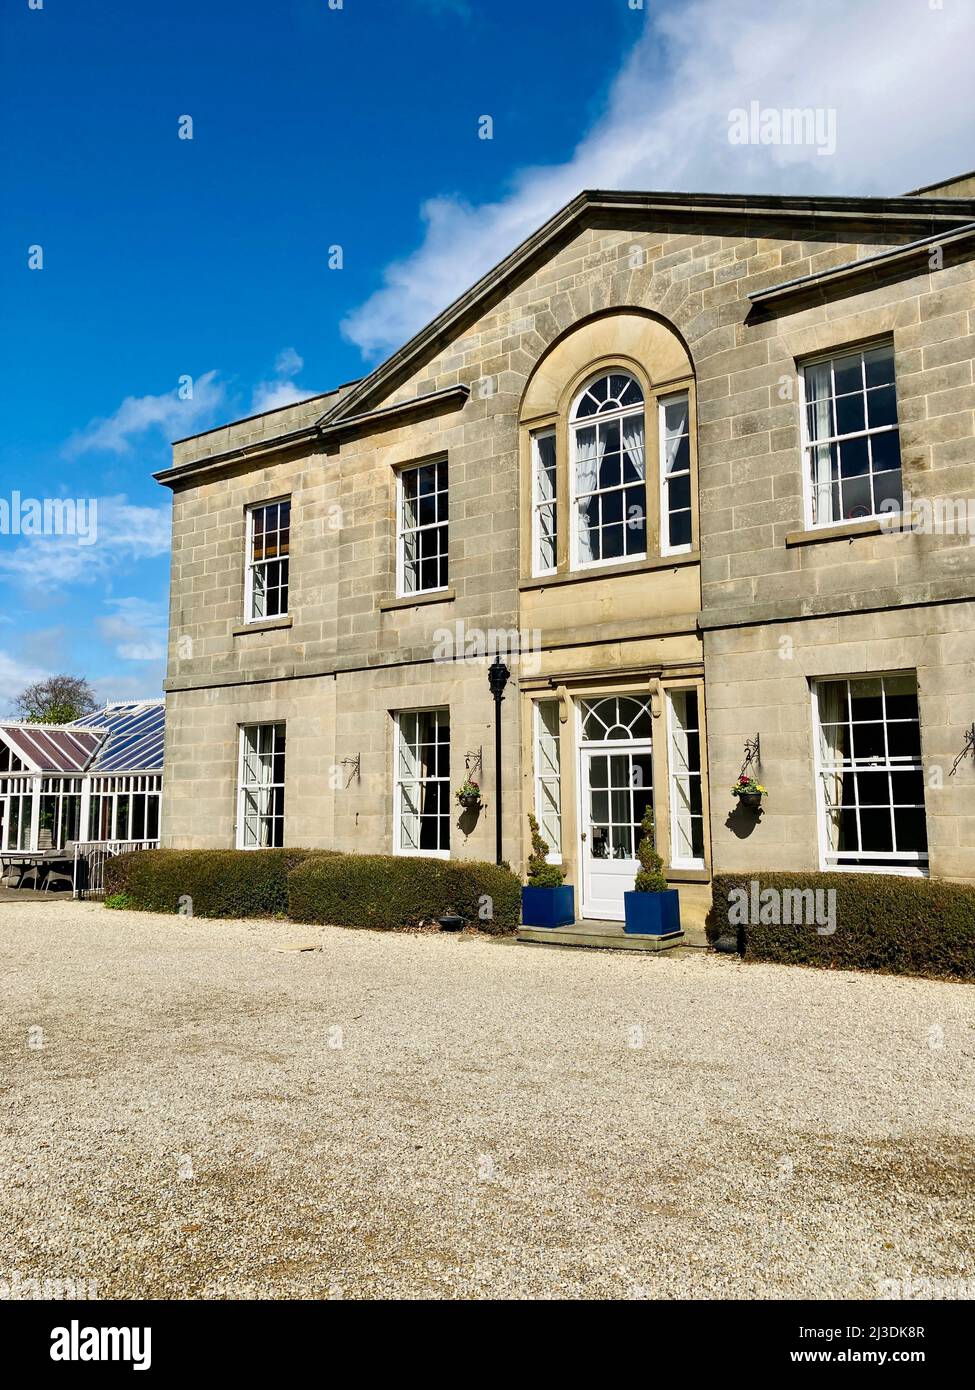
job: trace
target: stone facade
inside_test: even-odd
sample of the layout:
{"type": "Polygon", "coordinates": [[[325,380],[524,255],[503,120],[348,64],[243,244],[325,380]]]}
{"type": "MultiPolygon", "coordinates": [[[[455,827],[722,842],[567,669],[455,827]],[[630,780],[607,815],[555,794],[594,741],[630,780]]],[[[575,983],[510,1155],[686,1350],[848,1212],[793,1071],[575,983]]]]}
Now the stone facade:
{"type": "Polygon", "coordinates": [[[478,816],[454,811],[450,853],[494,859],[493,710],[482,661],[443,658],[446,632],[463,643],[489,633],[520,634],[504,708],[504,857],[523,868],[535,791],[534,701],[558,701],[563,861],[577,886],[586,849],[579,716],[583,701],[618,693],[646,701],[653,715],[652,761],[659,844],[689,912],[700,915],[712,870],[819,866],[810,682],[825,675],[917,671],[931,874],[975,880],[975,761],[947,776],[975,716],[975,551],[968,535],[892,533],[874,520],[810,529],[804,511],[798,363],[812,354],[893,339],[904,488],[916,497],[969,498],[975,483],[975,279],[965,223],[975,219],[975,201],[966,193],[881,200],[683,198],[676,195],[582,195],[388,363],[338,392],[179,442],[164,481],[175,493],[163,842],[176,846],[225,846],[235,843],[239,726],[280,721],[287,726],[285,843],[392,852],[395,712],[449,708],[453,788],[481,750],[486,809],[478,816]],[[566,524],[568,411],[588,377],[613,369],[631,374],[646,398],[647,556],[598,568],[573,568],[566,524]],[[445,592],[403,599],[397,585],[397,471],[430,459],[446,459],[449,479],[449,582],[445,592]],[[691,689],[699,693],[705,844],[696,868],[670,864],[668,692],[691,689]],[[288,617],[245,622],[246,508],[283,496],[292,499],[288,617]],[[688,394],[694,510],[692,544],[679,554],[661,554],[656,400],[678,389],[688,394]],[[556,573],[532,575],[532,431],[554,430],[562,507],[556,573]],[[729,798],[747,739],[759,733],[767,810],[744,826],[729,798]]]}

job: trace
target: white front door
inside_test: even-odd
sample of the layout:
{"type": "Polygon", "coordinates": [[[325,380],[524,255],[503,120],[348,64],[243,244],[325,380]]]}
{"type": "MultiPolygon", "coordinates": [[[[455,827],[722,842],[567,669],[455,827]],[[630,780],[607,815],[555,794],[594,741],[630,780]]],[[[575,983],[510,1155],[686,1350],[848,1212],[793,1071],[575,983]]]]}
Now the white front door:
{"type": "Polygon", "coordinates": [[[624,892],[633,889],[639,862],[636,857],[642,819],[653,798],[651,744],[647,741],[630,741],[626,746],[583,747],[581,776],[582,806],[582,916],[593,919],[624,920],[624,892]]]}

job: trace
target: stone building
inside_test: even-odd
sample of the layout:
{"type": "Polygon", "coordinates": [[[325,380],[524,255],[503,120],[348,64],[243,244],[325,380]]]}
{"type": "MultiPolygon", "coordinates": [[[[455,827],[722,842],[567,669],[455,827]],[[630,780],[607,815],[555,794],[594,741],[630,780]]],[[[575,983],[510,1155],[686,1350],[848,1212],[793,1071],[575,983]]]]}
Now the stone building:
{"type": "Polygon", "coordinates": [[[691,921],[701,916],[712,872],[747,869],[875,869],[975,881],[975,759],[965,743],[975,720],[975,189],[972,176],[891,199],[583,192],[373,373],[334,392],[179,441],[161,481],[174,493],[163,839],[168,846],[297,845],[494,859],[493,711],[484,656],[500,644],[512,673],[503,707],[503,856],[523,868],[530,810],[575,887],[580,916],[617,919],[635,871],[635,826],[652,796],[665,868],[691,921]],[[768,789],[760,814],[737,806],[730,791],[746,765],[768,789]],[[484,808],[463,812],[453,794],[468,772],[482,785],[484,808]]]}

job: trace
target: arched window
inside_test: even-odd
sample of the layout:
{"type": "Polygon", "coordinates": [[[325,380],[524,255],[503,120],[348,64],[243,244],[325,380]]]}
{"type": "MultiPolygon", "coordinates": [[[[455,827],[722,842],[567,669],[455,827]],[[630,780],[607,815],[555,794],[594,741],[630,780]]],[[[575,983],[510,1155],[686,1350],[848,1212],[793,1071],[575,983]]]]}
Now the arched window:
{"type": "Polygon", "coordinates": [[[614,370],[591,381],[577,397],[570,415],[570,462],[573,498],[573,552],[575,565],[596,565],[645,556],[646,550],[645,408],[643,391],[633,376],[614,370]]]}
{"type": "Polygon", "coordinates": [[[582,702],[582,738],[584,742],[599,742],[650,739],[652,732],[652,722],[649,698],[611,696],[582,702]]]}

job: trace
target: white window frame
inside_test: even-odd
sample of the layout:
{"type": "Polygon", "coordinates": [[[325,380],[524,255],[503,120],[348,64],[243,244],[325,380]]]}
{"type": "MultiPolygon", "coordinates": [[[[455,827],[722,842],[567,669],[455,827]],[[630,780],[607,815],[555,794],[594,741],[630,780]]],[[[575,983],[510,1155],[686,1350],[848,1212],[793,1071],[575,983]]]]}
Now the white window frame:
{"type": "MultiPolygon", "coordinates": [[[[451,808],[450,785],[453,760],[450,756],[448,760],[450,769],[446,776],[403,778],[401,772],[402,719],[406,717],[433,714],[446,717],[448,729],[448,750],[451,746],[450,739],[451,731],[450,710],[448,706],[430,706],[392,711],[394,728],[393,749],[393,854],[405,857],[430,857],[447,859],[451,857],[450,843],[451,833],[451,809],[446,816],[448,843],[447,847],[433,850],[420,847],[412,848],[402,848],[402,823],[401,788],[407,783],[421,787],[428,782],[447,783],[447,806],[451,808]]],[[[422,832],[422,812],[417,810],[418,828],[422,832]]]]}
{"type": "Polygon", "coordinates": [[[39,802],[39,778],[29,773],[5,777],[0,787],[0,797],[4,802],[4,813],[2,821],[2,850],[26,852],[36,849],[39,824],[39,805],[35,808],[35,802],[39,802]],[[10,837],[13,806],[17,802],[18,835],[16,844],[10,844],[10,837]],[[30,808],[26,836],[24,836],[24,805],[30,808]],[[20,842],[26,838],[26,845],[20,842]]]}
{"type": "Polygon", "coordinates": [[[287,494],[282,496],[264,500],[247,506],[246,511],[245,595],[245,623],[258,623],[273,622],[288,616],[290,609],[290,564],[291,496],[287,494]],[[254,561],[254,518],[256,513],[275,505],[279,506],[284,503],[289,503],[289,553],[287,557],[278,556],[275,560],[254,561]],[[279,614],[259,616],[254,613],[255,594],[254,581],[254,573],[256,569],[284,559],[288,562],[287,602],[279,614]]]}
{"type": "Polygon", "coordinates": [[[702,706],[702,690],[695,684],[665,689],[667,712],[667,749],[668,803],[670,819],[670,867],[685,869],[706,869],[705,853],[697,857],[681,855],[677,852],[677,783],[678,775],[675,763],[674,747],[676,728],[676,718],[673,701],[674,697],[690,694],[696,694],[698,727],[695,731],[698,737],[699,763],[698,771],[681,774],[698,780],[701,793],[701,818],[702,842],[706,850],[707,822],[704,797],[704,738],[701,726],[702,706]]]}
{"type": "Polygon", "coordinates": [[[449,517],[449,502],[450,486],[448,461],[446,455],[413,463],[396,471],[396,593],[398,598],[420,597],[448,591],[450,582],[449,539],[450,534],[449,517]],[[406,589],[406,574],[405,541],[407,533],[414,534],[441,528],[445,531],[447,579],[445,583],[428,588],[406,589]],[[448,512],[446,520],[434,522],[407,528],[405,522],[404,478],[409,474],[430,467],[436,468],[442,464],[447,483],[443,489],[435,489],[435,496],[441,492],[448,498],[448,512]]]}
{"type": "MultiPolygon", "coordinates": [[[[73,798],[77,803],[77,833],[74,838],[74,842],[83,841],[83,777],[56,776],[46,776],[41,779],[40,802],[42,807],[45,800],[54,801],[54,810],[51,849],[58,850],[63,848],[65,843],[64,835],[66,815],[66,804],[73,798]]],[[[38,823],[38,832],[42,829],[38,823]]]]}
{"type": "MultiPolygon", "coordinates": [[[[579,572],[639,562],[646,559],[649,553],[647,414],[647,398],[643,385],[630,369],[620,366],[609,366],[589,376],[574,396],[569,414],[568,432],[569,534],[569,572],[579,572]],[[621,427],[621,470],[622,464],[622,422],[639,413],[643,418],[644,477],[642,481],[644,518],[644,547],[642,551],[586,561],[579,559],[579,519],[576,459],[576,435],[579,430],[617,421],[621,427]],[[641,393],[640,407],[626,407],[618,410],[576,418],[576,412],[581,400],[596,383],[606,377],[615,375],[624,376],[633,381],[641,393]]],[[[588,496],[600,495],[621,491],[624,495],[623,521],[624,533],[627,525],[625,506],[625,491],[637,483],[623,484],[621,471],[621,485],[608,488],[596,487],[588,496]]]]}
{"type": "MultiPolygon", "coordinates": [[[[690,404],[690,392],[686,388],[657,398],[658,430],[660,549],[662,555],[686,554],[693,550],[694,505],[693,488],[693,470],[690,404]],[[666,406],[682,400],[687,404],[688,467],[686,473],[689,483],[689,502],[688,511],[691,523],[691,540],[682,545],[672,546],[669,542],[670,507],[669,502],[669,477],[666,472],[665,426],[666,406]]],[[[686,476],[683,470],[672,476],[679,477],[686,476]]]]}
{"type": "MultiPolygon", "coordinates": [[[[238,849],[252,850],[279,847],[272,844],[267,845],[260,843],[260,839],[254,844],[245,844],[245,798],[248,791],[256,790],[269,792],[277,788],[282,790],[281,837],[283,848],[285,837],[285,813],[283,808],[287,774],[287,742],[286,721],[272,720],[239,725],[238,773],[237,780],[237,804],[236,845],[238,849]],[[285,730],[284,780],[280,783],[272,781],[255,783],[244,781],[246,740],[249,733],[265,728],[285,730]]],[[[270,758],[272,778],[275,753],[274,743],[277,737],[276,732],[273,736],[270,758]]],[[[275,820],[279,817],[267,816],[258,811],[258,830],[264,820],[275,820]]]]}
{"type": "MultiPolygon", "coordinates": [[[[804,520],[806,528],[812,530],[875,520],[896,515],[892,510],[873,512],[868,516],[846,519],[842,517],[817,520],[815,496],[816,486],[813,475],[813,450],[822,444],[828,447],[858,438],[869,439],[881,434],[896,433],[900,443],[900,419],[895,420],[895,424],[870,428],[865,404],[865,429],[842,435],[830,435],[824,441],[810,437],[807,405],[806,370],[859,353],[861,361],[861,392],[866,393],[864,354],[882,347],[889,347],[893,355],[893,338],[887,338],[848,348],[838,347],[805,359],[798,364],[799,394],[804,520]]],[[[895,363],[893,385],[896,413],[897,407],[897,380],[895,363]]],[[[901,455],[901,494],[903,500],[903,456],[901,455]]],[[[835,371],[831,365],[831,384],[835,389],[835,371]]],[[[873,468],[863,476],[871,478],[872,491],[873,468]]]]}
{"type": "MultiPolygon", "coordinates": [[[[909,675],[916,681],[916,670],[898,670],[818,677],[810,682],[820,869],[831,872],[884,873],[912,877],[928,877],[930,844],[927,852],[900,853],[896,851],[879,851],[863,852],[863,857],[873,860],[889,860],[889,864],[837,862],[834,856],[838,853],[830,848],[827,830],[828,812],[825,777],[837,767],[826,768],[823,764],[819,690],[822,685],[909,675]]],[[[846,762],[837,766],[841,769],[884,772],[897,771],[919,772],[923,776],[923,758],[920,754],[915,763],[892,763],[889,758],[882,764],[846,762]]],[[[922,803],[927,831],[928,820],[926,803],[922,803]]],[[[884,723],[886,727],[886,699],[884,695],[884,723]]],[[[920,703],[918,695],[919,725],[920,731],[920,703]]]]}
{"type": "Polygon", "coordinates": [[[538,445],[539,439],[550,438],[556,448],[556,428],[552,425],[533,431],[530,436],[531,458],[531,572],[534,577],[553,575],[557,573],[558,559],[558,467],[557,456],[553,478],[552,500],[539,500],[537,482],[541,469],[538,445]],[[539,563],[541,538],[540,515],[544,509],[551,509],[553,516],[552,538],[555,552],[555,563],[549,567],[544,567],[539,563]]]}
{"type": "Polygon", "coordinates": [[[161,811],[161,773],[100,775],[91,778],[86,817],[83,805],[83,838],[89,843],[139,843],[158,842],[161,811]],[[137,836],[132,833],[136,798],[144,799],[144,826],[148,830],[151,804],[155,805],[156,834],[137,836]],[[128,798],[125,814],[124,835],[118,835],[121,798],[128,798]],[[100,834],[103,809],[108,807],[109,836],[100,834]]]}
{"type": "Polygon", "coordinates": [[[556,697],[533,701],[533,756],[535,814],[542,836],[547,839],[542,814],[543,787],[546,783],[556,787],[556,802],[558,809],[559,845],[556,850],[551,847],[545,862],[560,865],[563,861],[563,830],[561,756],[561,729],[560,702],[556,697]],[[558,769],[555,774],[542,774],[541,741],[543,727],[541,706],[552,705],[556,711],[556,728],[555,741],[558,769]]]}

